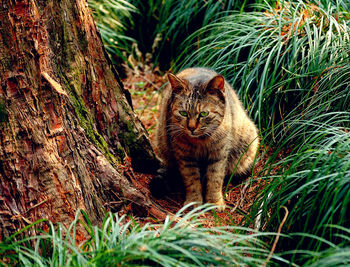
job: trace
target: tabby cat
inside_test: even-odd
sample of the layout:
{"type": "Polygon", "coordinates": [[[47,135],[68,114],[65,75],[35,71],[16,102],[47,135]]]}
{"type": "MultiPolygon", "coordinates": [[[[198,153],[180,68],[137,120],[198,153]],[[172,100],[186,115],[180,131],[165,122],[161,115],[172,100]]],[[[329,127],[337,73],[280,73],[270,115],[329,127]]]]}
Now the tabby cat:
{"type": "Polygon", "coordinates": [[[192,202],[203,203],[203,199],[207,202],[218,204],[220,210],[224,210],[224,203],[222,189],[225,176],[234,172],[239,175],[248,173],[252,166],[259,144],[257,128],[244,110],[238,97],[224,77],[211,70],[203,68],[188,68],[175,75],[168,73],[169,84],[164,90],[157,131],[157,143],[158,153],[164,169],[178,169],[182,177],[186,193],[186,199],[185,204],[192,202]]]}

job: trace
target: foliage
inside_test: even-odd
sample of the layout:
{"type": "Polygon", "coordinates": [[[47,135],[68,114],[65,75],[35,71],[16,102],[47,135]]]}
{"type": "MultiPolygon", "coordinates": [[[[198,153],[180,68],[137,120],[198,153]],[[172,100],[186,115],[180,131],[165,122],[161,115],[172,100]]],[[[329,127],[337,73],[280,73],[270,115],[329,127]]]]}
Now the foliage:
{"type": "Polygon", "coordinates": [[[139,48],[143,54],[148,55],[148,60],[152,60],[154,65],[161,64],[162,67],[169,68],[169,64],[176,58],[179,52],[178,48],[180,44],[188,35],[202,26],[206,25],[216,18],[221,11],[224,11],[238,6],[238,1],[231,0],[219,1],[212,0],[204,1],[200,1],[194,0],[186,1],[166,0],[168,1],[154,0],[145,2],[141,0],[130,0],[139,10],[139,14],[134,18],[135,24],[139,26],[135,31],[130,34],[138,41],[139,48]]]}
{"type": "MultiPolygon", "coordinates": [[[[269,252],[266,246],[260,239],[269,233],[259,233],[251,229],[229,227],[216,227],[208,229],[203,227],[203,222],[199,217],[214,208],[212,206],[206,205],[184,214],[185,208],[179,211],[172,219],[168,218],[163,224],[146,224],[142,226],[131,220],[127,221],[125,216],[120,217],[116,215],[107,214],[101,227],[93,226],[84,212],[77,213],[75,220],[67,229],[61,224],[55,225],[48,221],[50,232],[25,238],[35,226],[39,226],[42,220],[27,227],[4,242],[0,244],[1,261],[8,264],[23,266],[104,266],[153,266],[157,265],[164,266],[202,266],[210,264],[224,266],[241,265],[254,266],[261,265],[265,260],[269,252]],[[81,225],[85,226],[88,238],[84,243],[77,245],[77,230],[81,225]],[[85,222],[78,220],[81,215],[85,218],[85,222]]],[[[274,256],[272,260],[283,260],[274,256]]]]}
{"type": "MultiPolygon", "coordinates": [[[[338,266],[346,266],[350,264],[350,247],[343,247],[335,246],[331,248],[317,253],[314,253],[312,261],[305,262],[305,266],[315,267],[315,266],[319,267],[338,266]]],[[[348,235],[350,234],[348,229],[347,228],[348,235]]]]}
{"type": "Polygon", "coordinates": [[[183,45],[183,53],[179,60],[180,67],[191,66],[205,66],[213,68],[224,75],[238,91],[245,105],[258,123],[261,130],[271,128],[295,107],[299,103],[317,87],[318,80],[327,70],[345,62],[348,57],[348,53],[343,51],[349,41],[349,26],[345,22],[348,14],[338,13],[340,7],[329,5],[326,10],[319,6],[302,2],[280,1],[278,5],[268,6],[264,12],[247,12],[240,14],[236,13],[226,16],[207,26],[202,28],[189,37],[183,45]],[[191,56],[187,54],[197,48],[191,56]]]}
{"type": "Polygon", "coordinates": [[[121,63],[118,58],[125,60],[133,67],[141,61],[151,63],[155,66],[159,65],[164,69],[168,69],[181,51],[179,48],[182,41],[195,31],[201,27],[209,24],[214,20],[225,15],[225,11],[234,10],[238,10],[242,12],[247,9],[253,9],[257,8],[256,4],[265,2],[262,0],[225,0],[221,1],[211,0],[202,1],[194,0],[187,1],[165,0],[152,0],[148,1],[136,0],[89,0],[89,4],[94,12],[94,16],[106,47],[114,62],[117,66],[121,63]]]}
{"type": "Polygon", "coordinates": [[[128,55],[133,52],[133,45],[136,41],[129,36],[128,35],[128,31],[133,25],[132,14],[137,12],[136,8],[126,0],[88,0],[89,6],[92,10],[92,13],[100,33],[105,47],[110,55],[112,60],[117,67],[123,62],[127,60],[128,55]]]}
{"type": "Polygon", "coordinates": [[[350,226],[348,215],[350,207],[350,134],[350,83],[349,14],[343,1],[323,2],[279,1],[273,5],[267,5],[263,11],[236,13],[221,18],[195,32],[183,44],[183,53],[179,59],[177,68],[196,65],[210,67],[223,74],[239,92],[240,96],[252,117],[258,122],[264,144],[274,147],[275,151],[270,155],[264,168],[257,178],[265,180],[267,185],[258,196],[249,216],[258,219],[261,229],[275,232],[285,216],[282,207],[287,207],[289,214],[283,226],[283,231],[291,234],[281,238],[277,250],[282,251],[296,264],[333,261],[346,262],[348,258],[338,251],[347,251],[349,244],[349,232],[344,230],[350,226]]]}
{"type": "MultiPolygon", "coordinates": [[[[279,141],[279,146],[276,153],[271,156],[262,177],[270,181],[268,185],[260,194],[259,199],[252,208],[252,215],[262,213],[265,228],[271,230],[281,222],[280,207],[285,206],[289,208],[289,215],[285,225],[285,231],[292,233],[302,233],[281,241],[280,249],[300,249],[317,252],[331,246],[323,240],[330,241],[342,247],[350,246],[349,232],[343,230],[350,225],[349,213],[350,205],[350,145],[349,78],[350,70],[348,66],[340,66],[320,79],[320,85],[315,93],[302,102],[310,104],[301,111],[299,105],[289,117],[283,120],[274,131],[280,134],[273,137],[279,141]],[[289,147],[292,151],[280,161],[276,162],[277,152],[284,150],[289,147]],[[328,227],[333,224],[338,227],[328,227]]],[[[305,257],[295,256],[295,260],[302,261],[305,257]]],[[[272,131],[265,138],[272,138],[272,131]]],[[[314,257],[307,258],[309,262],[314,257]]]]}

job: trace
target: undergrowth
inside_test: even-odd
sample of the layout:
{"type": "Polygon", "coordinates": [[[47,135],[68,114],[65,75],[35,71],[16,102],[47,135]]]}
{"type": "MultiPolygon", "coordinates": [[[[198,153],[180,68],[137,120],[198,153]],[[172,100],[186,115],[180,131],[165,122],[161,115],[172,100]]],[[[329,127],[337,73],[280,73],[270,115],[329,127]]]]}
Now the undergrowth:
{"type": "Polygon", "coordinates": [[[350,237],[349,232],[350,220],[348,216],[350,204],[350,86],[349,13],[343,1],[326,2],[280,1],[275,5],[267,5],[263,11],[255,12],[235,13],[221,18],[191,35],[183,44],[184,50],[178,61],[178,68],[197,65],[213,68],[224,75],[238,92],[249,112],[259,126],[263,144],[274,149],[258,178],[265,181],[266,186],[258,195],[249,213],[249,217],[256,218],[257,226],[264,231],[277,231],[278,226],[283,223],[282,233],[289,233],[281,237],[277,245],[276,252],[283,253],[283,257],[298,265],[336,262],[348,262],[350,257],[341,252],[348,251],[350,237]],[[285,210],[289,212],[284,222],[285,210]],[[282,152],[283,159],[277,159],[282,152]]]}
{"type": "Polygon", "coordinates": [[[244,105],[259,127],[262,143],[274,151],[268,155],[267,162],[256,179],[265,181],[265,188],[257,195],[249,214],[250,220],[239,226],[204,228],[199,216],[212,208],[206,206],[185,214],[180,211],[174,219],[168,219],[162,224],[137,225],[124,217],[108,214],[101,227],[91,225],[85,213],[77,214],[76,219],[69,228],[47,222],[50,231],[32,236],[32,228],[42,226],[43,220],[29,226],[0,243],[1,264],[5,265],[70,266],[132,265],[147,266],[235,265],[262,266],[268,261],[269,265],[341,266],[350,264],[350,132],[350,45],[349,1],[187,1],[146,1],[131,0],[127,2],[117,0],[99,1],[90,0],[103,38],[109,52],[124,62],[128,60],[147,61],[176,71],[189,66],[202,66],[209,67],[224,75],[240,95],[244,105]],[[78,245],[75,234],[77,227],[85,225],[87,239],[78,245]],[[120,12],[115,9],[120,3],[124,3],[120,12]]]}
{"type": "Polygon", "coordinates": [[[167,0],[151,0],[147,1],[137,0],[88,0],[89,4],[93,11],[94,18],[100,31],[104,44],[115,63],[119,66],[123,61],[133,67],[146,63],[155,66],[160,66],[162,70],[167,70],[177,58],[183,49],[179,45],[193,32],[221,17],[227,12],[234,10],[241,12],[258,8],[255,4],[266,2],[263,0],[224,0],[220,1],[212,0],[191,0],[187,1],[167,0]]]}
{"type": "MultiPolygon", "coordinates": [[[[184,213],[188,206],[180,210],[172,219],[168,217],[163,224],[150,224],[140,225],[125,217],[107,213],[101,227],[93,226],[84,212],[78,212],[75,219],[67,229],[61,224],[56,225],[51,222],[42,220],[28,226],[19,232],[0,243],[0,263],[19,266],[205,266],[209,265],[220,266],[244,265],[249,266],[259,266],[266,262],[269,252],[269,247],[262,241],[262,237],[274,234],[266,233],[260,233],[252,229],[232,226],[205,228],[201,216],[214,208],[208,204],[184,213]],[[50,230],[34,236],[29,235],[34,228],[41,227],[44,222],[50,230]],[[84,226],[86,239],[82,242],[77,241],[77,231],[84,226]]],[[[287,262],[278,256],[274,256],[268,261],[272,262],[277,261],[287,262]]]]}

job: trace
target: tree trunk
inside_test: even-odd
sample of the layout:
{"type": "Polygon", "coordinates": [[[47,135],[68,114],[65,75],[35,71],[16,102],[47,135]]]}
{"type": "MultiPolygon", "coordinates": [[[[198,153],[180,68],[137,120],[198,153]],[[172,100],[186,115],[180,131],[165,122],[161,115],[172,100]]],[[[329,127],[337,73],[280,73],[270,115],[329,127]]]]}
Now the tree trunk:
{"type": "Polygon", "coordinates": [[[0,6],[0,175],[0,240],[27,223],[43,218],[68,224],[73,219],[78,208],[85,210],[95,224],[102,220],[106,211],[106,203],[132,201],[148,208],[153,205],[146,196],[133,187],[129,181],[117,171],[116,167],[120,164],[126,154],[130,156],[134,169],[151,172],[157,168],[158,164],[144,128],[132,110],[130,96],[124,91],[117,74],[107,56],[85,0],[31,0],[17,1],[3,0],[0,6]]]}

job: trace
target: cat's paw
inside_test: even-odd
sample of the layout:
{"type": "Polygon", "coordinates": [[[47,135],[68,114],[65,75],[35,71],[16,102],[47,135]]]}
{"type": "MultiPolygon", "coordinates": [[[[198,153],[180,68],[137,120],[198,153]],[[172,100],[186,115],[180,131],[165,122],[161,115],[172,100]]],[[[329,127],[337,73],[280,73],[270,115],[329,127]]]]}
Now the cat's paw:
{"type": "Polygon", "coordinates": [[[224,198],[219,199],[218,201],[212,203],[217,206],[216,209],[218,212],[223,212],[225,209],[225,203],[223,199],[224,198]]]}

